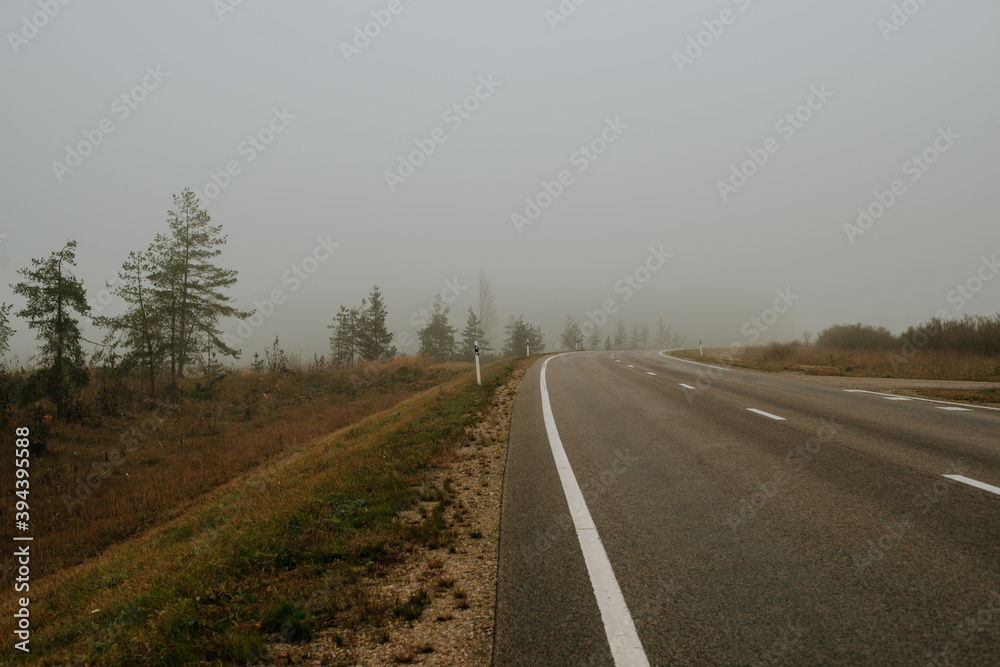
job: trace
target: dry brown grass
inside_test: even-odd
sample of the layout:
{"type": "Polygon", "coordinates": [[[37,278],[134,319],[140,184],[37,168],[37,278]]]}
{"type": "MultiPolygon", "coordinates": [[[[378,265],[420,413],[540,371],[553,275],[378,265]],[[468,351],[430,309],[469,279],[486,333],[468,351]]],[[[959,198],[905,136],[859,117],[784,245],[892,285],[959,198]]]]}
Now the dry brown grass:
{"type": "MultiPolygon", "coordinates": [[[[32,574],[33,580],[98,554],[114,543],[180,514],[203,494],[279,454],[380,411],[468,369],[468,364],[430,364],[410,356],[367,368],[338,372],[230,376],[215,384],[210,397],[204,390],[205,379],[189,379],[181,383],[181,398],[174,399],[175,410],[138,400],[120,416],[67,424],[54,422],[46,453],[31,460],[31,520],[33,543],[32,574]],[[141,441],[126,435],[134,429],[149,432],[141,441]]],[[[0,496],[12,499],[14,475],[0,476],[0,496]]],[[[7,540],[12,527],[5,527],[7,540]]]]}

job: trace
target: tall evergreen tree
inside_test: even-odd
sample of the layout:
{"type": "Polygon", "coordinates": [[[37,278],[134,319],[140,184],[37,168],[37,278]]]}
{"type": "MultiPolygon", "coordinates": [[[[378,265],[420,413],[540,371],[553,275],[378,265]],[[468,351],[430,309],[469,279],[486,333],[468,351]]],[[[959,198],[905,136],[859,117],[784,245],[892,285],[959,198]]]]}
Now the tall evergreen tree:
{"type": "Polygon", "coordinates": [[[568,314],[565,328],[561,338],[561,347],[565,350],[576,350],[583,345],[584,339],[579,327],[571,315],[568,314]]]}
{"type": "Polygon", "coordinates": [[[628,338],[628,349],[640,349],[640,343],[639,339],[640,335],[639,326],[637,322],[634,322],[631,333],[628,338]]]}
{"type": "Polygon", "coordinates": [[[150,253],[132,251],[124,262],[113,291],[127,306],[126,312],[117,316],[100,316],[93,319],[96,325],[110,330],[105,340],[113,345],[122,344],[128,351],[125,362],[134,361],[143,367],[148,374],[151,396],[155,397],[156,370],[163,363],[166,347],[163,335],[163,310],[158,306],[152,286],[150,276],[154,269],[150,253]]]}
{"type": "Polygon", "coordinates": [[[0,358],[9,351],[9,339],[16,332],[11,327],[9,321],[9,316],[12,305],[4,303],[0,305],[0,358]]]}
{"type": "Polygon", "coordinates": [[[620,316],[615,332],[615,335],[613,341],[613,345],[614,349],[619,350],[625,349],[628,343],[627,336],[627,330],[620,316]]]}
{"type": "Polygon", "coordinates": [[[375,285],[368,299],[368,306],[364,307],[364,300],[359,322],[357,346],[361,358],[365,360],[373,360],[395,356],[396,350],[391,344],[393,335],[386,327],[387,310],[384,301],[377,285],[375,285]]]}
{"type": "Polygon", "coordinates": [[[42,341],[40,359],[44,367],[46,394],[56,404],[57,414],[64,416],[73,389],[84,386],[89,380],[84,354],[80,343],[81,339],[78,319],[73,315],[89,315],[90,307],[86,299],[86,292],[82,282],[72,274],[71,267],[76,266],[75,257],[76,241],[68,241],[62,250],[52,252],[48,259],[31,259],[32,267],[19,270],[25,281],[12,286],[14,292],[27,300],[27,306],[15,314],[28,321],[30,327],[36,330],[38,340],[42,341]]]}
{"type": "Polygon", "coordinates": [[[469,306],[466,324],[461,334],[462,340],[458,357],[464,361],[475,362],[475,343],[479,342],[481,353],[484,349],[484,343],[485,335],[478,317],[472,307],[469,306]]]}
{"type": "Polygon", "coordinates": [[[661,348],[665,348],[670,346],[670,329],[664,325],[663,317],[660,317],[658,321],[658,329],[656,339],[656,347],[661,348]]]}
{"type": "Polygon", "coordinates": [[[212,226],[207,211],[199,207],[197,196],[189,187],[179,195],[173,195],[174,209],[168,211],[169,235],[158,235],[152,249],[156,268],[152,275],[158,301],[165,314],[166,337],[173,381],[184,376],[185,368],[191,356],[197,353],[197,347],[210,348],[227,356],[238,358],[240,353],[223,342],[218,320],[225,317],[245,318],[253,314],[241,311],[233,305],[234,299],[222,292],[237,283],[237,271],[220,268],[212,261],[222,253],[221,247],[227,240],[220,225],[212,226]]]}
{"type": "Polygon", "coordinates": [[[601,346],[601,337],[600,339],[601,330],[595,327],[589,338],[588,343],[588,349],[593,350],[599,350],[601,346]]]}
{"type": "Polygon", "coordinates": [[[526,355],[530,351],[536,353],[544,352],[545,346],[541,329],[525,322],[522,314],[515,320],[511,315],[505,328],[507,335],[503,351],[505,357],[526,355]]]}
{"type": "Polygon", "coordinates": [[[360,316],[358,308],[349,309],[344,306],[340,306],[340,310],[336,316],[334,324],[327,326],[334,331],[330,338],[332,357],[332,362],[337,365],[350,367],[354,365],[358,349],[357,345],[360,316]]]}
{"type": "Polygon", "coordinates": [[[455,352],[455,328],[449,325],[447,317],[450,308],[445,306],[442,298],[439,294],[433,301],[429,322],[425,328],[418,331],[418,337],[420,341],[420,353],[445,360],[451,359],[455,352]]]}

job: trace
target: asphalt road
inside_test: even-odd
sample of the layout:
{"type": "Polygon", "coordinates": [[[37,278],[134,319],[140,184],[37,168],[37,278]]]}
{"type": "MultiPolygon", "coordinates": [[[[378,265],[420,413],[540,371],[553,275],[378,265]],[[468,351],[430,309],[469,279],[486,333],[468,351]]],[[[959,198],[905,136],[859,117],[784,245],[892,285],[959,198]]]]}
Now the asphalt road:
{"type": "Polygon", "coordinates": [[[645,351],[576,353],[549,358],[545,372],[548,403],[568,465],[559,471],[544,417],[540,360],[526,377],[514,407],[503,495],[494,664],[499,665],[611,665],[613,643],[626,641],[631,627],[641,646],[636,653],[619,653],[617,664],[787,665],[1000,665],[1000,488],[983,488],[945,475],[1000,487],[1000,411],[844,390],[780,376],[705,367],[645,351]],[[587,508],[571,512],[565,486],[577,483],[587,508]],[[603,579],[598,551],[605,554],[611,580],[603,579]]]}

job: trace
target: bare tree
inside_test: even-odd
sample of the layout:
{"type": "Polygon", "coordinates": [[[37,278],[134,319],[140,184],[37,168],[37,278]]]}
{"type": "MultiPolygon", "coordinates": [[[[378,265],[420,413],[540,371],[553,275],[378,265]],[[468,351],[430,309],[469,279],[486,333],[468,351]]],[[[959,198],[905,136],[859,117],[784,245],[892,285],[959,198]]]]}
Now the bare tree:
{"type": "Polygon", "coordinates": [[[497,323],[498,317],[496,311],[494,295],[491,286],[486,277],[484,271],[481,271],[479,281],[479,307],[478,314],[479,326],[483,334],[484,339],[481,343],[480,350],[492,349],[488,347],[488,342],[497,323]]]}

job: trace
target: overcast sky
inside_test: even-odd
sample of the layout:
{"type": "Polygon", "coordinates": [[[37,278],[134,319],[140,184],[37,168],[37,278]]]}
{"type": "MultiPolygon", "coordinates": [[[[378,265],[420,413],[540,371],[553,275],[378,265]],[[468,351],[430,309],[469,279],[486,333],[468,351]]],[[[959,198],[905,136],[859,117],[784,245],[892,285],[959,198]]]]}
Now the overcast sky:
{"type": "MultiPolygon", "coordinates": [[[[1000,250],[997,221],[1000,142],[1000,6],[994,0],[797,2],[750,0],[664,3],[624,0],[475,2],[416,0],[346,2],[235,0],[115,1],[9,0],[0,7],[3,159],[0,163],[0,300],[24,306],[9,290],[18,269],[77,239],[78,271],[94,303],[129,251],[144,249],[165,226],[173,194],[194,187],[230,239],[218,263],[240,272],[233,294],[245,309],[279,289],[285,299],[243,345],[246,355],[261,351],[278,335],[289,352],[328,353],[327,327],[339,305],[356,305],[377,282],[386,298],[393,332],[415,334],[410,316],[457,280],[451,323],[461,328],[481,269],[493,284],[501,320],[519,314],[542,327],[553,350],[568,312],[580,323],[611,301],[611,321],[665,321],[676,331],[715,345],[752,342],[747,324],[772,307],[780,289],[792,303],[760,339],[787,339],[837,323],[864,321],[898,330],[944,309],[951,316],[1000,312],[1000,279],[977,283],[997,270],[982,264],[1000,250]],[[302,281],[287,272],[315,254],[320,239],[339,246],[302,281]],[[969,299],[951,293],[960,285],[981,289],[969,299]],[[876,214],[885,212],[858,225],[859,206],[876,214]]],[[[36,345],[26,323],[16,319],[13,352],[26,358],[36,345]]]]}

